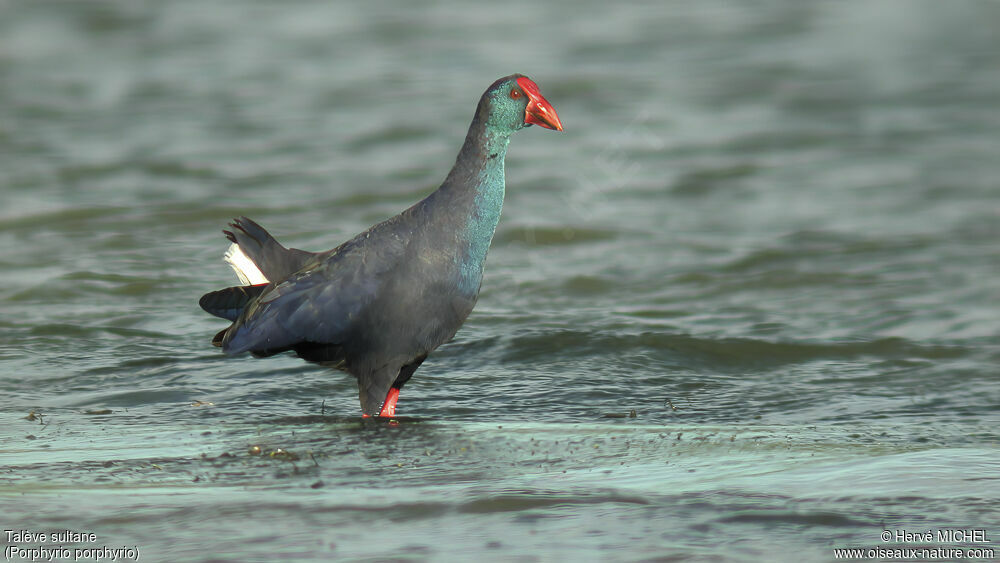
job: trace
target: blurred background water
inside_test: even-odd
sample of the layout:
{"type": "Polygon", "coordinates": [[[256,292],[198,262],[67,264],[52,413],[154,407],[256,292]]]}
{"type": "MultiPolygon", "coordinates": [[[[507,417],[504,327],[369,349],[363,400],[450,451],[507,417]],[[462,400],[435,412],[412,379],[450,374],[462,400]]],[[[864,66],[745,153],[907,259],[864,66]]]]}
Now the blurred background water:
{"type": "Polygon", "coordinates": [[[998,439],[1000,363],[1000,4],[983,1],[556,2],[436,3],[286,1],[52,1],[0,0],[0,494],[4,529],[93,531],[101,547],[135,546],[146,561],[361,560],[829,560],[838,546],[883,546],[881,530],[985,529],[994,546],[1000,539],[998,439]],[[531,75],[563,119],[565,134],[533,128],[515,135],[507,161],[507,199],[477,309],[454,341],[431,356],[402,394],[399,423],[361,422],[353,380],[293,358],[224,358],[208,341],[225,324],[198,309],[199,295],[236,282],[220,257],[227,243],[219,231],[233,216],[250,215],[291,246],[324,251],[435,189],[453,162],[480,93],[496,78],[514,72],[531,75]]]}

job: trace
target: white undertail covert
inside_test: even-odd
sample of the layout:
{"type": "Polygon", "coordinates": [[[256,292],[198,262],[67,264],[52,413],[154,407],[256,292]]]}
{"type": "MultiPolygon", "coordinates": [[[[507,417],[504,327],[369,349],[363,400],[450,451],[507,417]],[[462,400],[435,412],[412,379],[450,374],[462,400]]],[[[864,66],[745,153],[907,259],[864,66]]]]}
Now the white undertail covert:
{"type": "Polygon", "coordinates": [[[238,244],[232,243],[224,255],[224,260],[232,267],[242,284],[247,285],[256,285],[270,283],[257,266],[242,250],[238,244]]]}

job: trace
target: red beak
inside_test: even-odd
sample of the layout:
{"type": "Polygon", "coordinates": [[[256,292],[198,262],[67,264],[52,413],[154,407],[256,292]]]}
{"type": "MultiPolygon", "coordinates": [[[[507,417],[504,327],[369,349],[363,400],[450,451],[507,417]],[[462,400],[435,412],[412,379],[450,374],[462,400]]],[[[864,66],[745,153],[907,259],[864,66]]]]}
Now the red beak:
{"type": "Polygon", "coordinates": [[[538,87],[531,79],[522,76],[517,78],[517,82],[522,89],[527,95],[529,99],[524,120],[525,124],[536,124],[546,128],[562,131],[563,128],[557,114],[552,106],[541,94],[538,87]]]}

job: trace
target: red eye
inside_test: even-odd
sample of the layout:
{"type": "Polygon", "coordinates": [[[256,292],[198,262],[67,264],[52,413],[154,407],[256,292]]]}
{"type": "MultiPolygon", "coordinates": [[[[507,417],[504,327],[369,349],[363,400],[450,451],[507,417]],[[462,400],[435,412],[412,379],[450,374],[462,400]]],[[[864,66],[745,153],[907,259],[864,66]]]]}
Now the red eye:
{"type": "Polygon", "coordinates": [[[522,96],[522,92],[521,91],[517,89],[513,89],[510,93],[510,98],[513,99],[517,99],[522,96]]]}

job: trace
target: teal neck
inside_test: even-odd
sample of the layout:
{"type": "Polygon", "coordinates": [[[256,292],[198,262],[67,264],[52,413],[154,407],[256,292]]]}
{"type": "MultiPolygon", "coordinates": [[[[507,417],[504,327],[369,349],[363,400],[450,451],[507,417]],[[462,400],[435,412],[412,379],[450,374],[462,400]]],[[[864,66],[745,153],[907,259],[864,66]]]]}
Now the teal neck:
{"type": "MultiPolygon", "coordinates": [[[[461,257],[459,287],[464,293],[477,294],[482,280],[486,256],[494,235],[501,214],[505,192],[504,161],[510,136],[510,132],[497,132],[488,127],[484,127],[482,132],[473,140],[480,165],[477,170],[469,170],[471,183],[475,192],[471,211],[463,227],[463,238],[468,244],[465,255],[461,257]]],[[[470,138],[465,144],[469,145],[470,138]]]]}

